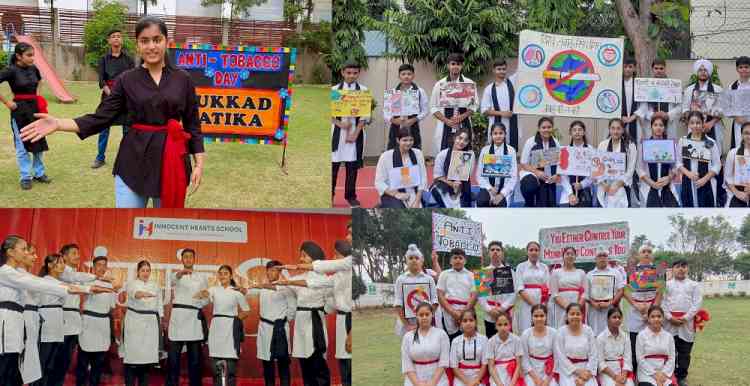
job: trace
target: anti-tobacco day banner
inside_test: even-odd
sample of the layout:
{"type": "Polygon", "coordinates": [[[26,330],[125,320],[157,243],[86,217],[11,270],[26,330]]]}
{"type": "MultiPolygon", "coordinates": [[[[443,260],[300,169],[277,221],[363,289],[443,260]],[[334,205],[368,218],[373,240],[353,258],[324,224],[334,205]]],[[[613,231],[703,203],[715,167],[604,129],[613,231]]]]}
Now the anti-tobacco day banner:
{"type": "Polygon", "coordinates": [[[188,72],[195,83],[199,101],[199,116],[203,133],[207,141],[228,142],[240,142],[254,144],[285,144],[287,139],[289,116],[292,102],[290,85],[293,79],[296,59],[296,48],[273,48],[246,46],[227,46],[207,44],[186,44],[172,43],[170,47],[171,61],[178,67],[188,72]]]}

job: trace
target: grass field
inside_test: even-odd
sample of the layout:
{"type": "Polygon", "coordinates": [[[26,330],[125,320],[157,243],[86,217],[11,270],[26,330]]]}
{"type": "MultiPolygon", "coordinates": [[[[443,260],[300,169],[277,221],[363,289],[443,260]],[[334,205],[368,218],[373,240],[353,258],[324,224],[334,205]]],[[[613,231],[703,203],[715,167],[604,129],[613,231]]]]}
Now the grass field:
{"type": "MultiPolygon", "coordinates": [[[[746,361],[750,353],[750,337],[747,331],[750,308],[750,298],[713,298],[704,300],[704,307],[708,309],[712,315],[712,320],[705,331],[699,334],[694,345],[690,374],[688,380],[691,386],[750,386],[746,361]]],[[[371,386],[379,385],[388,386],[403,385],[400,360],[400,342],[393,332],[394,317],[392,309],[355,312],[354,317],[356,332],[354,340],[353,377],[355,384],[371,386]]]]}
{"type": "MultiPolygon", "coordinates": [[[[198,191],[187,199],[187,207],[244,208],[264,208],[287,207],[313,208],[330,207],[330,139],[327,115],[328,86],[306,86],[296,86],[293,91],[293,107],[290,118],[289,142],[286,156],[288,175],[284,175],[280,168],[283,147],[274,145],[206,144],[206,162],[202,184],[198,191]]],[[[107,153],[107,165],[96,170],[89,168],[97,153],[97,137],[93,136],[84,141],[68,133],[58,133],[47,139],[51,150],[44,155],[47,173],[54,181],[50,185],[35,184],[31,191],[21,191],[19,184],[19,174],[16,162],[8,109],[0,104],[0,207],[114,207],[114,185],[111,173],[122,132],[118,126],[111,131],[107,153]]],[[[47,89],[42,93],[50,103],[49,112],[58,117],[71,118],[94,111],[99,102],[100,92],[95,82],[69,82],[67,86],[70,92],[79,98],[76,104],[59,104],[47,89]]],[[[8,84],[2,84],[0,90],[4,97],[11,98],[8,84]]]]}

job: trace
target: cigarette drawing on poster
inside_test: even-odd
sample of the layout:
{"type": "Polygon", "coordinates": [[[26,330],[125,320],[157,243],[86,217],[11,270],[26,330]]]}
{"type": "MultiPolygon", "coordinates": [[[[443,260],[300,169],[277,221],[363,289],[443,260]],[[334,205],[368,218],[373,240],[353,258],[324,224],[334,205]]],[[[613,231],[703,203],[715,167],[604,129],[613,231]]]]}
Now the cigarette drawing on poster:
{"type": "Polygon", "coordinates": [[[442,84],[439,90],[438,102],[438,106],[442,108],[467,108],[477,105],[477,97],[476,84],[469,82],[447,82],[442,84]]]}
{"type": "Polygon", "coordinates": [[[385,115],[393,117],[418,115],[420,111],[419,102],[419,90],[409,89],[407,90],[386,90],[384,93],[384,100],[383,109],[385,115]]]}

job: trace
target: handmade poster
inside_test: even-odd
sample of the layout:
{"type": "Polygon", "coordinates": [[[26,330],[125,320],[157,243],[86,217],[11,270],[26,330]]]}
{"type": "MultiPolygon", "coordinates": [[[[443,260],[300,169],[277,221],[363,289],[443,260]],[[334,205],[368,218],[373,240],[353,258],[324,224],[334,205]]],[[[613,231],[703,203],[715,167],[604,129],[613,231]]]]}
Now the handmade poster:
{"type": "Polygon", "coordinates": [[[436,303],[438,299],[431,299],[430,295],[432,292],[431,284],[426,282],[426,283],[403,283],[401,290],[403,294],[404,308],[404,315],[406,319],[416,318],[416,308],[420,303],[425,302],[432,304],[436,303]]]}
{"type": "Polygon", "coordinates": [[[723,108],[720,104],[720,94],[706,91],[696,90],[694,88],[690,102],[690,110],[696,110],[700,111],[704,114],[714,116],[723,116],[723,108]]]}
{"type": "Polygon", "coordinates": [[[476,88],[476,84],[469,82],[447,82],[442,84],[439,90],[438,101],[438,106],[442,108],[465,108],[478,105],[478,96],[476,88]]]}
{"type": "Polygon", "coordinates": [[[637,102],[655,102],[678,103],[682,103],[682,94],[683,90],[681,80],[677,79],[661,78],[634,78],[634,100],[637,102]]]}
{"type": "Polygon", "coordinates": [[[608,251],[610,259],[625,261],[629,255],[630,245],[628,222],[614,222],[612,223],[604,223],[548,228],[539,228],[539,239],[541,246],[540,256],[545,263],[552,264],[562,264],[563,251],[568,245],[575,248],[578,256],[576,262],[594,262],[597,252],[601,250],[608,251]]]}
{"type": "Polygon", "coordinates": [[[615,276],[611,275],[592,275],[590,283],[590,296],[593,301],[608,301],[614,299],[615,289],[615,276]]]}
{"type": "Polygon", "coordinates": [[[496,268],[492,270],[492,282],[490,286],[491,288],[492,295],[515,293],[515,290],[511,266],[502,267],[496,268]]]}
{"type": "Polygon", "coordinates": [[[734,184],[750,184],[750,156],[735,155],[735,162],[734,171],[735,169],[734,178],[734,184]]]}
{"type": "Polygon", "coordinates": [[[643,140],[642,145],[642,158],[645,163],[676,163],[676,145],[674,140],[670,139],[665,140],[643,140]]]}
{"type": "Polygon", "coordinates": [[[688,140],[684,141],[682,146],[681,153],[683,158],[688,159],[696,160],[700,162],[710,162],[712,157],[711,149],[706,147],[706,142],[702,141],[688,140]]]}
{"type": "Polygon", "coordinates": [[[448,180],[457,181],[469,181],[474,159],[474,153],[470,151],[452,151],[447,176],[448,180]]]}
{"type": "Polygon", "coordinates": [[[410,166],[405,166],[397,168],[392,168],[389,172],[389,185],[390,189],[395,190],[413,188],[419,186],[421,183],[421,177],[419,165],[412,165],[410,166]]]}
{"type": "Polygon", "coordinates": [[[483,269],[479,271],[474,273],[474,290],[476,291],[479,298],[487,297],[492,295],[492,291],[490,287],[493,281],[492,274],[489,270],[483,269]]]}
{"type": "Polygon", "coordinates": [[[596,150],[592,148],[586,147],[565,146],[560,148],[559,163],[557,169],[557,173],[562,175],[579,176],[590,176],[593,165],[592,161],[596,150]]]}
{"type": "Polygon", "coordinates": [[[513,159],[512,155],[485,154],[483,160],[483,164],[482,177],[510,177],[512,171],[513,159]]]}
{"type": "Polygon", "coordinates": [[[462,248],[470,256],[480,256],[482,249],[482,224],[479,222],[447,216],[434,212],[432,214],[432,228],[433,250],[440,252],[448,252],[454,248],[462,248]]]}
{"type": "Polygon", "coordinates": [[[331,90],[331,113],[332,117],[371,117],[372,97],[370,90],[331,90]]]}
{"type": "Polygon", "coordinates": [[[560,147],[555,147],[553,148],[532,150],[530,156],[530,164],[538,168],[541,168],[547,166],[557,165],[560,160],[560,147]]]}
{"type": "Polygon", "coordinates": [[[514,113],[526,114],[602,118],[615,118],[621,116],[621,103],[623,44],[623,39],[558,35],[528,30],[523,30],[519,37],[518,64],[514,113]]]}
{"type": "Polygon", "coordinates": [[[634,266],[631,265],[627,266],[626,271],[628,275],[627,286],[626,288],[631,291],[639,291],[656,290],[661,291],[665,288],[666,278],[666,262],[663,262],[658,265],[652,264],[645,265],[641,264],[634,266]]]}
{"type": "Polygon", "coordinates": [[[724,115],[728,117],[746,116],[750,116],[750,89],[735,89],[737,90],[727,89],[722,94],[722,104],[724,111],[724,115]]]}
{"type": "Polygon", "coordinates": [[[620,179],[625,175],[626,169],[626,153],[618,152],[597,151],[594,155],[592,161],[593,168],[592,169],[591,177],[600,181],[610,181],[620,179]]]}
{"type": "Polygon", "coordinates": [[[418,115],[420,111],[419,100],[419,91],[414,89],[402,90],[391,90],[393,89],[384,91],[384,101],[383,108],[384,114],[393,117],[418,115]]]}

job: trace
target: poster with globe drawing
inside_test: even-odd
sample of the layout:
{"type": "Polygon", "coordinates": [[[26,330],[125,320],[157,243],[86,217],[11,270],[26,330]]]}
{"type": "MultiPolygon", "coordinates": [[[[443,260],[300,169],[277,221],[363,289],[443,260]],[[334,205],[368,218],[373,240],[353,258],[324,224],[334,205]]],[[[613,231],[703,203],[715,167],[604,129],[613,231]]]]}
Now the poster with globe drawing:
{"type": "Polygon", "coordinates": [[[513,112],[523,114],[602,118],[615,118],[621,115],[621,96],[623,49],[623,39],[558,35],[528,30],[520,32],[519,44],[516,95],[513,112]]]}

